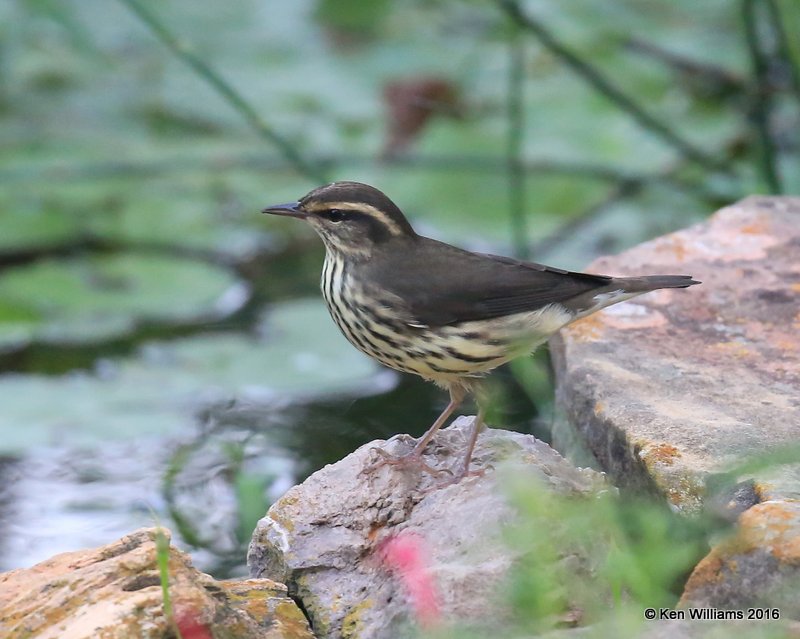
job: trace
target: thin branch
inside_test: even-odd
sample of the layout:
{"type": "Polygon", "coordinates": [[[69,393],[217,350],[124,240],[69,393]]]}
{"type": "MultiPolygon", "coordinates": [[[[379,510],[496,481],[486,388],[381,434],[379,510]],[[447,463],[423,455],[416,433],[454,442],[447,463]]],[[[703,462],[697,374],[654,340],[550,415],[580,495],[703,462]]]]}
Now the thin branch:
{"type": "Polygon", "coordinates": [[[782,187],[776,164],[777,151],[770,130],[770,119],[772,104],[770,85],[770,64],[769,55],[762,50],[762,43],[758,34],[758,16],[755,4],[762,0],[742,0],[741,9],[746,41],[751,59],[756,89],[751,108],[751,115],[761,143],[761,171],[763,178],[771,193],[776,194],[782,193],[782,187]]]}
{"type": "Polygon", "coordinates": [[[595,220],[606,212],[606,210],[615,204],[639,193],[642,188],[642,184],[620,183],[608,193],[599,201],[590,206],[580,213],[568,219],[546,236],[536,241],[532,247],[533,255],[547,255],[554,252],[563,244],[580,233],[595,220]]]}
{"type": "Polygon", "coordinates": [[[709,85],[717,92],[741,94],[747,90],[747,84],[745,79],[737,73],[730,70],[725,67],[706,61],[697,60],[674,52],[647,41],[634,36],[625,40],[624,46],[631,51],[649,56],[665,65],[675,72],[692,79],[696,78],[698,83],[709,85]]]}
{"type": "Polygon", "coordinates": [[[261,137],[277,147],[293,167],[301,174],[315,182],[327,182],[322,170],[305,159],[288,140],[278,133],[262,119],[251,105],[225,80],[192,50],[186,42],[177,38],[157,17],[138,0],[119,0],[125,5],[177,56],[186,63],[202,78],[250,124],[261,137]]]}
{"type": "Polygon", "coordinates": [[[540,22],[524,13],[516,0],[498,0],[499,6],[519,25],[532,32],[543,46],[565,63],[589,84],[636,120],[644,128],[650,131],[677,150],[686,158],[708,169],[730,172],[730,163],[726,160],[721,160],[708,154],[683,138],[667,124],[645,110],[640,104],[611,81],[601,70],[580,57],[561,42],[540,22]]]}
{"type": "Polygon", "coordinates": [[[794,56],[785,31],[779,5],[773,0],[765,0],[768,16],[777,41],[777,51],[783,59],[788,68],[791,81],[791,88],[800,106],[800,65],[794,56]]]}
{"type": "Polygon", "coordinates": [[[528,256],[525,185],[525,169],[522,156],[525,121],[524,116],[524,42],[516,25],[512,25],[512,33],[509,38],[509,60],[507,98],[508,135],[506,149],[506,157],[508,165],[509,208],[511,236],[511,244],[517,257],[524,259],[528,256]]]}

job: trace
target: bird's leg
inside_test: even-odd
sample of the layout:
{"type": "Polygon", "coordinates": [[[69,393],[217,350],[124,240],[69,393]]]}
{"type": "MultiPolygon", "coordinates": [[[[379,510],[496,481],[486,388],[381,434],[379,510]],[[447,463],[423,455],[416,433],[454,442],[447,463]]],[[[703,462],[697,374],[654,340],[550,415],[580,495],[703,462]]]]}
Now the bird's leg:
{"type": "Polygon", "coordinates": [[[471,476],[484,476],[485,469],[471,471],[469,470],[474,450],[479,434],[485,427],[485,423],[486,407],[489,401],[486,387],[482,385],[472,386],[478,408],[478,413],[473,419],[467,441],[466,450],[460,464],[460,468],[451,474],[453,475],[437,485],[435,489],[443,488],[457,483],[466,477],[471,476]]]}
{"type": "Polygon", "coordinates": [[[465,455],[464,455],[461,467],[452,477],[447,479],[441,487],[457,483],[462,479],[468,476],[481,476],[486,472],[482,469],[471,472],[469,469],[475,445],[479,434],[485,428],[485,408],[479,407],[478,414],[473,420],[465,455]]]}
{"type": "Polygon", "coordinates": [[[421,461],[424,450],[433,438],[438,430],[443,426],[462,402],[466,394],[465,389],[460,385],[453,385],[449,387],[450,397],[450,402],[433,424],[416,443],[411,452],[401,456],[394,456],[379,448],[371,449],[380,455],[382,459],[364,469],[363,473],[369,473],[384,465],[388,465],[418,468],[433,475],[439,475],[450,471],[436,469],[421,461]]]}
{"type": "Polygon", "coordinates": [[[463,387],[459,385],[454,385],[449,387],[450,401],[447,406],[429,429],[417,442],[410,454],[416,454],[421,455],[424,450],[433,438],[438,430],[443,426],[453,413],[462,403],[466,393],[463,387]]]}

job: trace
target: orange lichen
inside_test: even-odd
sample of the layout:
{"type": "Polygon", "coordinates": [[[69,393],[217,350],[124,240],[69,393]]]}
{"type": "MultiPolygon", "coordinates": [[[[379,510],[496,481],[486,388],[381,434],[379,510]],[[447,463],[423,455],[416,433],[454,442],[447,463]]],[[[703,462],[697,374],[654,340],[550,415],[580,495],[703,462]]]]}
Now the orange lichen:
{"type": "Polygon", "coordinates": [[[764,502],[770,499],[769,495],[770,491],[774,489],[774,487],[772,484],[765,482],[755,482],[753,486],[754,491],[757,497],[759,502],[764,502]]]}
{"type": "Polygon", "coordinates": [[[752,353],[747,347],[740,342],[732,341],[725,342],[719,342],[713,345],[713,348],[720,350],[734,357],[742,358],[750,356],[752,353]]]}
{"type": "Polygon", "coordinates": [[[795,536],[785,540],[784,542],[772,548],[772,553],[779,561],[795,564],[800,563],[800,536],[795,536]]]}
{"type": "Polygon", "coordinates": [[[782,351],[792,351],[797,350],[800,346],[796,340],[788,337],[782,337],[784,338],[779,338],[774,341],[774,346],[782,351]]]}
{"type": "Polygon", "coordinates": [[[765,524],[769,524],[772,529],[782,534],[786,532],[790,527],[790,522],[796,518],[796,513],[788,511],[784,502],[773,501],[758,504],[747,510],[740,516],[740,524],[743,529],[753,528],[755,530],[761,530],[765,524]]]}
{"type": "Polygon", "coordinates": [[[674,463],[676,459],[681,457],[680,451],[672,444],[662,442],[649,445],[642,451],[642,456],[647,464],[659,463],[670,466],[674,463]]]}
{"type": "Polygon", "coordinates": [[[689,252],[686,247],[685,242],[675,234],[674,234],[664,239],[664,241],[658,243],[656,249],[659,251],[669,251],[677,262],[681,262],[685,261],[686,257],[689,252]]]}
{"type": "Polygon", "coordinates": [[[685,605],[685,601],[692,592],[710,583],[717,583],[722,579],[723,569],[725,563],[717,548],[713,548],[709,554],[700,561],[694,569],[687,583],[682,597],[678,605],[685,605]]]}
{"type": "Polygon", "coordinates": [[[774,501],[759,504],[744,512],[740,518],[741,531],[739,535],[746,538],[751,547],[767,548],[777,558],[784,562],[795,563],[800,562],[800,513],[796,507],[798,502],[792,500],[783,502],[774,501]]]}
{"type": "Polygon", "coordinates": [[[602,338],[605,328],[605,323],[601,318],[601,314],[594,314],[573,323],[567,330],[574,339],[581,341],[596,341],[602,338]]]}
{"type": "Polygon", "coordinates": [[[739,227],[739,232],[745,234],[765,234],[769,233],[769,229],[762,218],[758,220],[746,225],[739,227]]]}

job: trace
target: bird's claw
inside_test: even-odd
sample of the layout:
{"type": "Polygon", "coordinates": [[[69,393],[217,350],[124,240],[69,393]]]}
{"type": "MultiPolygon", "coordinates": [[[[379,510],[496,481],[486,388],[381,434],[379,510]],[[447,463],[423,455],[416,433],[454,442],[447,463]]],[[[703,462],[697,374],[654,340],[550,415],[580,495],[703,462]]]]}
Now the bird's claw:
{"type": "Polygon", "coordinates": [[[367,475],[386,465],[398,467],[404,470],[409,469],[418,470],[426,472],[435,477],[445,474],[454,475],[449,469],[441,469],[435,468],[426,463],[422,458],[422,451],[413,450],[405,455],[395,456],[378,447],[371,447],[370,452],[376,453],[382,458],[362,469],[360,475],[367,475]]]}
{"type": "Polygon", "coordinates": [[[456,473],[450,472],[451,476],[435,486],[436,489],[446,488],[446,487],[457,484],[464,479],[470,477],[483,477],[485,474],[487,469],[470,470],[464,468],[456,473]]]}

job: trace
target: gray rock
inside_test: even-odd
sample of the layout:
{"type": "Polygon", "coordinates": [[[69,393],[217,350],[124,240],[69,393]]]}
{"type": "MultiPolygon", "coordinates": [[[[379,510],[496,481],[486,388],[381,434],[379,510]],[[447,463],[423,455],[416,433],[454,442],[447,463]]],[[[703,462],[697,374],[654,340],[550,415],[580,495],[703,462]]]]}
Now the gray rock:
{"type": "Polygon", "coordinates": [[[800,617],[797,594],[800,583],[800,417],[800,199],[751,197],[714,215],[708,222],[649,242],[613,258],[600,259],[588,270],[612,274],[653,273],[688,273],[704,283],[687,291],[660,291],[605,310],[567,328],[551,341],[557,379],[557,404],[566,417],[555,443],[573,441],[576,432],[601,465],[620,485],[645,487],[663,495],[677,510],[692,513],[704,508],[740,522],[734,539],[719,544],[694,570],[683,596],[682,605],[741,609],[761,605],[780,606],[784,616],[800,617]]]}
{"type": "MultiPolygon", "coordinates": [[[[505,615],[498,591],[515,557],[500,537],[503,523],[513,521],[515,515],[497,482],[505,465],[560,494],[591,494],[607,488],[602,476],[594,471],[576,469],[547,445],[527,435],[487,428],[478,439],[472,469],[485,469],[487,473],[444,488],[433,488],[440,481],[418,471],[384,466],[367,475],[360,472],[377,458],[370,449],[381,442],[365,445],[344,459],[317,472],[276,502],[256,528],[247,557],[252,575],[286,582],[290,593],[301,600],[317,636],[392,639],[402,636],[420,614],[420,600],[383,558],[388,539],[415,539],[427,572],[438,593],[438,608],[444,618],[470,624],[490,624],[505,615]]],[[[459,418],[451,427],[441,431],[426,452],[424,461],[435,468],[451,468],[464,450],[470,418],[459,418]]],[[[411,449],[410,437],[396,436],[385,443],[385,451],[399,455],[411,449]]]]}
{"type": "MultiPolygon", "coordinates": [[[[606,309],[568,327],[551,341],[557,380],[557,402],[603,469],[622,485],[651,488],[661,493],[679,510],[695,512],[703,505],[711,476],[731,473],[732,464],[758,456],[765,457],[794,447],[795,459],[800,459],[800,264],[800,199],[753,197],[718,212],[705,223],[644,243],[618,256],[597,261],[587,270],[620,275],[650,273],[687,273],[704,283],[688,290],[661,290],[606,309]]],[[[763,465],[754,472],[733,473],[730,484],[753,479],[749,502],[745,483],[738,492],[739,511],[759,500],[800,498],[800,473],[797,465],[763,465]]],[[[567,439],[560,432],[554,444],[567,439]]]]}

